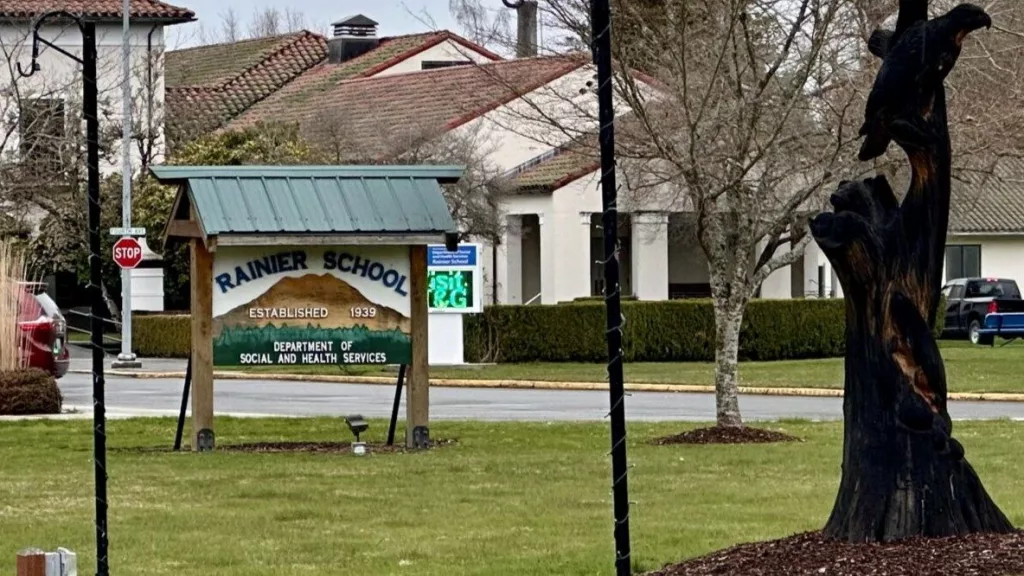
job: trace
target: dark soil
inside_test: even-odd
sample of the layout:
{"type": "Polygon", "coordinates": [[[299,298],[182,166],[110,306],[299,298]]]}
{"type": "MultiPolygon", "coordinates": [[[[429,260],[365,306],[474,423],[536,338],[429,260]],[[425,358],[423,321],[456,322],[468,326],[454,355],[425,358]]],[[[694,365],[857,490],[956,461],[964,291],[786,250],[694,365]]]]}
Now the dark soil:
{"type": "Polygon", "coordinates": [[[1024,532],[1005,534],[981,534],[937,539],[915,538],[893,543],[854,544],[826,538],[821,532],[809,532],[774,541],[744,544],[651,572],[648,576],[847,576],[1024,576],[1024,532]]]}
{"type": "Polygon", "coordinates": [[[801,439],[781,432],[745,426],[741,427],[725,427],[716,426],[696,429],[679,434],[656,439],[652,442],[657,445],[686,444],[745,444],[768,443],[802,441],[801,439]]]}
{"type": "MultiPolygon", "coordinates": [[[[351,442],[259,442],[255,443],[223,444],[216,446],[215,452],[272,453],[297,453],[353,455],[351,442]]],[[[392,453],[402,453],[411,452],[402,444],[389,446],[382,442],[366,442],[366,455],[392,453]]],[[[173,448],[169,447],[148,447],[116,448],[110,450],[114,452],[173,452],[173,448]]],[[[455,440],[440,439],[431,442],[430,449],[457,444],[455,440]]],[[[191,452],[191,446],[183,443],[181,452],[191,452]]]]}

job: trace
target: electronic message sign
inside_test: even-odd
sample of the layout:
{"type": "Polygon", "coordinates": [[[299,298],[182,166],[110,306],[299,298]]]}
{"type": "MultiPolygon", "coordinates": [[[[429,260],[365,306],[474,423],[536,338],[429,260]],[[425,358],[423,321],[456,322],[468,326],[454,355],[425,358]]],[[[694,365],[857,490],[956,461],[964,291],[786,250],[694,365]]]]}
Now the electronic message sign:
{"type": "Polygon", "coordinates": [[[481,302],[480,269],[478,263],[479,244],[461,244],[456,251],[450,252],[442,245],[431,245],[427,247],[428,266],[427,271],[428,311],[432,313],[454,313],[461,314],[481,312],[481,302]]]}

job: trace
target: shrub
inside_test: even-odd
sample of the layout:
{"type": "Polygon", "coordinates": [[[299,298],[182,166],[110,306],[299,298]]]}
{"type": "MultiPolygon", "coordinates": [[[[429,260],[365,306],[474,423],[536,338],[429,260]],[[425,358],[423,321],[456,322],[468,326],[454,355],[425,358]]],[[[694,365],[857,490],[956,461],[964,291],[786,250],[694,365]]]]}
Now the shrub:
{"type": "MultiPolygon", "coordinates": [[[[494,306],[487,308],[483,314],[468,318],[465,324],[467,360],[508,362],[555,361],[599,362],[605,360],[607,354],[604,334],[605,310],[602,302],[583,302],[550,306],[494,306]]],[[[754,300],[748,307],[741,332],[740,357],[745,360],[768,360],[833,356],[841,354],[843,338],[843,300],[754,300]]],[[[711,302],[707,300],[676,300],[652,302],[623,301],[623,349],[626,361],[710,361],[714,355],[714,316],[711,302]]]]}
{"type": "MultiPolygon", "coordinates": [[[[550,306],[490,306],[480,315],[467,316],[464,321],[466,361],[513,362],[601,362],[607,359],[605,336],[605,309],[602,302],[574,302],[550,306]]],[[[741,360],[774,360],[834,357],[844,354],[845,299],[794,299],[790,300],[754,300],[748,305],[741,330],[739,355],[741,360]]],[[[627,362],[710,361],[714,356],[714,316],[711,302],[707,300],[677,300],[653,302],[623,302],[623,350],[627,362]]],[[[942,323],[940,303],[936,334],[941,333],[942,323]]]]}
{"type": "Polygon", "coordinates": [[[25,280],[25,266],[22,254],[9,239],[0,239],[0,370],[15,370],[22,365],[22,332],[18,328],[19,306],[25,293],[20,283],[25,280]]]}
{"type": "Polygon", "coordinates": [[[48,373],[42,370],[34,368],[4,371],[0,372],[0,415],[20,415],[53,414],[60,413],[63,399],[61,392],[54,378],[48,373]]]}
{"type": "MultiPolygon", "coordinates": [[[[604,302],[600,299],[548,306],[488,306],[483,313],[464,317],[465,361],[527,362],[532,361],[569,362],[600,362],[606,359],[604,302]]],[[[795,299],[791,300],[753,300],[747,308],[741,333],[740,358],[746,360],[775,360],[842,356],[844,349],[845,301],[841,299],[795,299]]],[[[677,300],[657,302],[624,301],[624,350],[627,361],[711,361],[714,355],[714,318],[710,300],[677,300]]],[[[133,321],[133,345],[138,355],[145,357],[188,358],[190,346],[190,316],[186,314],[135,314],[133,321]]],[[[941,334],[944,307],[940,302],[935,335],[941,334]]]]}
{"type": "Polygon", "coordinates": [[[191,333],[189,314],[134,314],[132,322],[132,342],[136,354],[141,357],[176,358],[185,358],[189,356],[191,333]]]}

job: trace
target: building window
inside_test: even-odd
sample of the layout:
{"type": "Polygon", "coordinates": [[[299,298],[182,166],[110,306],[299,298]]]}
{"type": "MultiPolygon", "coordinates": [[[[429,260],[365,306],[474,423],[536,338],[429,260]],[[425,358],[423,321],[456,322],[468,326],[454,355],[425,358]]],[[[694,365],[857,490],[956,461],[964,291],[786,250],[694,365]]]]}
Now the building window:
{"type": "Polygon", "coordinates": [[[21,112],[19,122],[19,144],[20,154],[23,164],[32,168],[42,175],[50,174],[61,169],[61,145],[65,138],[66,131],[65,105],[63,100],[58,98],[25,99],[21,104],[21,112]]]}
{"type": "Polygon", "coordinates": [[[981,245],[950,245],[946,247],[946,276],[947,280],[960,278],[977,277],[981,275],[981,245]]]}
{"type": "Polygon", "coordinates": [[[421,64],[421,70],[429,70],[450,67],[468,65],[472,63],[469,61],[423,61],[421,64]]]}

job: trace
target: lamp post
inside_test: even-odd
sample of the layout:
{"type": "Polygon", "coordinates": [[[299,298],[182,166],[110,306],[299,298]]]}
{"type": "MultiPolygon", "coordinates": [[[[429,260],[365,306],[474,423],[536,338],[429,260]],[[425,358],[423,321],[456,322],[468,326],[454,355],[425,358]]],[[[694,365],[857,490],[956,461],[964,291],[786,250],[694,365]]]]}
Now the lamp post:
{"type": "Polygon", "coordinates": [[[52,11],[44,14],[37,19],[33,27],[32,59],[28,72],[24,71],[18,62],[19,75],[28,78],[41,69],[38,61],[40,44],[44,44],[81,65],[83,72],[83,113],[86,121],[87,155],[87,195],[91,304],[91,333],[94,421],[95,520],[97,557],[97,576],[108,576],[107,494],[104,379],[102,336],[103,330],[101,316],[103,308],[101,289],[100,204],[99,181],[97,58],[95,24],[65,11],[52,11]],[[40,37],[40,27],[51,19],[68,19],[76,22],[82,35],[83,49],[81,57],[67,51],[48,40],[40,37]]]}
{"type": "MultiPolygon", "coordinates": [[[[626,447],[625,404],[621,329],[622,325],[619,263],[617,251],[617,194],[615,178],[614,139],[614,120],[611,43],[611,17],[609,0],[590,0],[593,59],[598,73],[598,85],[599,127],[604,257],[603,263],[605,287],[607,349],[609,358],[608,371],[610,400],[611,446],[614,513],[614,536],[616,551],[615,563],[617,576],[629,576],[631,572],[629,525],[629,505],[627,476],[628,466],[626,447]]],[[[516,9],[523,5],[526,0],[501,0],[506,7],[516,9]]]]}

